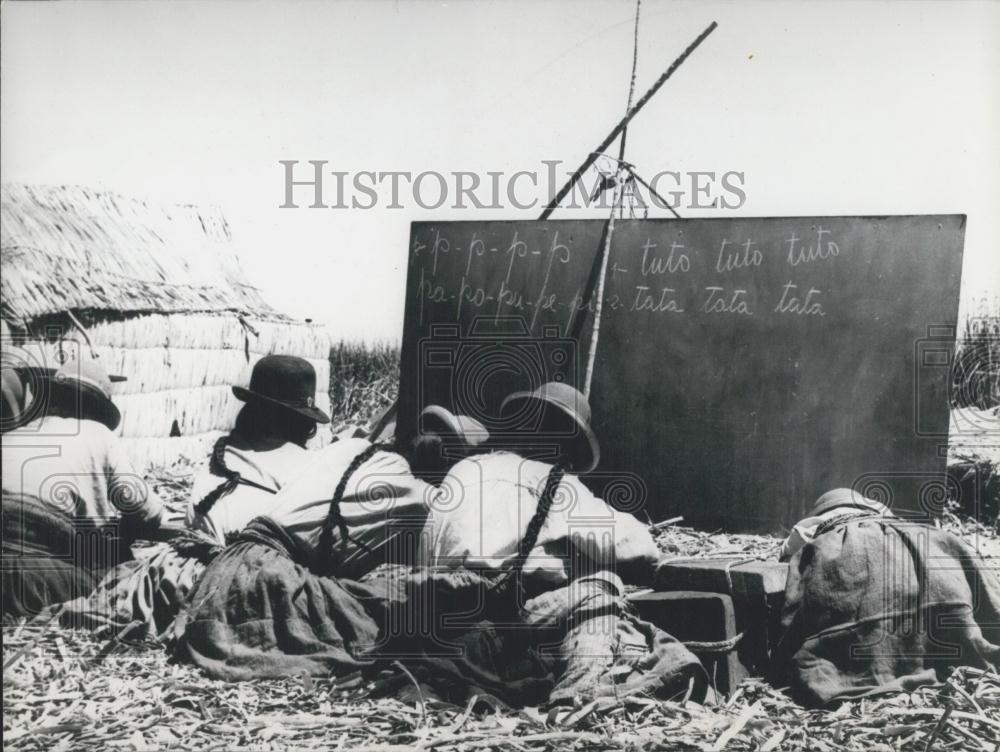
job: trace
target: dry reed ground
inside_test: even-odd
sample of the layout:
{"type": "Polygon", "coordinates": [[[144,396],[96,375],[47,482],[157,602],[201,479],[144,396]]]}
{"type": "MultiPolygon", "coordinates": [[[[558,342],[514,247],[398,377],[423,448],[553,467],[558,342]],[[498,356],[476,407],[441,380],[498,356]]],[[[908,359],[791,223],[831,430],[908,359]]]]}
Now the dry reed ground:
{"type": "MultiPolygon", "coordinates": [[[[425,687],[409,689],[396,699],[359,699],[359,687],[302,677],[231,684],[208,679],[191,666],[171,663],[160,644],[98,641],[81,632],[23,626],[4,630],[3,746],[23,750],[119,749],[126,750],[242,750],[329,749],[390,751],[414,748],[442,750],[653,750],[800,750],[872,752],[942,750],[1000,751],[1000,675],[969,669],[959,670],[946,685],[880,699],[848,702],[833,710],[804,710],[758,679],[746,680],[729,700],[714,706],[636,698],[611,707],[594,704],[547,713],[535,709],[511,710],[487,695],[463,708],[441,702],[425,687]]],[[[658,542],[668,556],[771,555],[780,541],[774,537],[702,532],[670,525],[658,532],[658,542]]],[[[947,513],[941,522],[1000,559],[1000,542],[996,529],[947,513]]],[[[152,479],[164,498],[182,500],[187,490],[192,466],[184,464],[157,472],[152,479]]]]}
{"type": "MultiPolygon", "coordinates": [[[[412,687],[395,699],[365,699],[358,696],[365,687],[303,677],[230,684],[209,679],[190,666],[171,663],[160,644],[98,641],[85,634],[22,625],[4,630],[3,747],[27,750],[119,749],[140,752],[156,750],[306,750],[329,749],[392,752],[405,749],[542,751],[547,750],[787,750],[872,752],[946,750],[1000,752],[1000,675],[962,668],[943,686],[882,698],[849,702],[831,710],[804,710],[759,679],[747,679],[730,698],[716,705],[701,705],[679,698],[666,702],[637,697],[612,706],[592,704],[548,713],[535,709],[513,710],[486,695],[461,708],[438,700],[426,687],[412,687]]],[[[373,349],[360,364],[347,348],[332,353],[334,425],[365,422],[395,397],[394,348],[373,349]]],[[[709,533],[670,524],[657,531],[658,541],[666,556],[772,555],[781,541],[778,537],[709,533]]],[[[940,522],[1000,561],[1000,540],[995,526],[983,525],[948,511],[940,522]]],[[[180,502],[186,497],[192,466],[184,463],[157,471],[150,477],[163,497],[180,502]]]]}

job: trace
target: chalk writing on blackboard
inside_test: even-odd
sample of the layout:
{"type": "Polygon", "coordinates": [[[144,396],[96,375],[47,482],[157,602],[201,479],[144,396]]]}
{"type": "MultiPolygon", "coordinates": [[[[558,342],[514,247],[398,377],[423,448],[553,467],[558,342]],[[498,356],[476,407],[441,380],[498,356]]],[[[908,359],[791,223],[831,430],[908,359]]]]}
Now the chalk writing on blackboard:
{"type": "Polygon", "coordinates": [[[807,246],[800,245],[800,238],[793,233],[786,241],[788,246],[787,263],[792,266],[820,260],[826,260],[838,256],[840,252],[838,244],[831,240],[824,241],[823,236],[830,234],[830,230],[825,230],[820,226],[815,229],[816,237],[814,242],[807,246]]]}
{"type": "MultiPolygon", "coordinates": [[[[610,309],[649,314],[732,315],[750,317],[766,312],[781,315],[825,317],[827,302],[823,289],[787,277],[781,285],[725,284],[726,279],[737,273],[754,275],[759,268],[762,278],[773,278],[769,264],[793,268],[833,260],[842,253],[831,229],[815,226],[801,237],[793,231],[772,250],[752,238],[721,238],[714,253],[673,240],[662,244],[648,236],[635,253],[627,248],[614,249],[621,259],[610,264],[609,277],[613,282],[602,302],[610,309]],[[690,275],[701,276],[703,284],[682,282],[690,275]],[[637,269],[639,280],[629,280],[629,267],[637,269]],[[718,277],[718,284],[706,284],[703,276],[718,277]]],[[[430,264],[420,264],[416,293],[419,297],[419,321],[424,322],[425,304],[452,303],[456,321],[468,310],[491,314],[496,319],[510,314],[525,314],[532,329],[543,311],[567,312],[567,320],[585,307],[594,310],[595,301],[585,302],[582,285],[567,299],[564,284],[551,284],[573,266],[572,245],[561,240],[557,230],[544,245],[532,245],[515,231],[507,238],[488,240],[473,232],[466,251],[461,275],[456,279],[451,268],[438,277],[439,263],[448,254],[461,253],[461,248],[438,228],[429,244],[416,240],[411,248],[414,258],[430,253],[430,264]],[[497,268],[493,257],[502,257],[501,274],[485,270],[497,268]],[[531,274],[516,274],[522,264],[531,264],[531,274]]]]}
{"type": "Polygon", "coordinates": [[[603,308],[591,393],[592,424],[601,441],[601,467],[608,473],[636,473],[648,487],[649,511],[654,520],[680,515],[697,526],[774,532],[798,520],[820,492],[870,477],[887,478],[894,499],[904,508],[918,497],[922,479],[943,473],[942,438],[948,431],[948,367],[927,370],[919,344],[933,325],[950,324],[950,334],[935,338],[932,347],[948,356],[953,345],[965,218],[953,216],[728,218],[685,220],[626,220],[616,223],[600,302],[594,272],[600,268],[604,220],[444,222],[415,223],[412,228],[400,381],[399,436],[413,437],[421,409],[429,403],[470,411],[491,430],[502,424],[505,396],[560,378],[576,385],[584,369],[598,302],[603,308]],[[556,363],[551,349],[526,350],[517,342],[547,343],[547,328],[572,343],[556,363]],[[449,353],[446,366],[423,359],[429,346],[449,353]],[[509,321],[520,322],[522,337],[507,337],[509,321]],[[514,357],[530,350],[530,364],[514,357]]]}
{"type": "Polygon", "coordinates": [[[748,239],[739,247],[743,250],[726,250],[731,241],[722,238],[716,262],[716,271],[720,273],[753,266],[759,266],[763,260],[763,255],[753,240],[748,239]]]}
{"type": "Polygon", "coordinates": [[[811,286],[803,297],[799,292],[798,286],[789,281],[783,287],[781,298],[773,311],[780,314],[790,313],[802,315],[815,315],[822,316],[826,315],[819,300],[821,291],[811,286]]]}
{"type": "Polygon", "coordinates": [[[650,287],[643,285],[637,285],[635,298],[629,310],[635,311],[674,312],[680,313],[684,311],[679,305],[675,298],[676,290],[668,287],[661,288],[658,293],[654,291],[650,293],[650,287]]]}
{"type": "Polygon", "coordinates": [[[737,288],[727,292],[726,288],[718,286],[707,286],[704,290],[704,301],[700,309],[706,313],[730,313],[748,316],[752,315],[746,295],[748,290],[737,288]]]}
{"type": "Polygon", "coordinates": [[[675,242],[671,243],[668,255],[662,256],[652,255],[651,251],[657,248],[657,244],[648,239],[643,246],[641,266],[641,272],[644,277],[653,274],[673,274],[679,272],[688,272],[690,268],[690,256],[684,252],[684,245],[675,242]]]}

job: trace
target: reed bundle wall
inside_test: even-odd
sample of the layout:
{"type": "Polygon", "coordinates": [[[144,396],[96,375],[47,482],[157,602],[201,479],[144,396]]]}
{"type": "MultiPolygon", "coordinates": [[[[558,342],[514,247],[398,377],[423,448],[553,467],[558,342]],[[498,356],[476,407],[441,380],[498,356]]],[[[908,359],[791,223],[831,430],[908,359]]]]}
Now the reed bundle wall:
{"type": "MultiPolygon", "coordinates": [[[[37,366],[56,367],[68,357],[97,357],[109,373],[125,376],[127,380],[113,385],[114,398],[123,415],[118,432],[138,469],[169,463],[181,456],[205,458],[214,439],[231,428],[242,403],[232,395],[231,385],[248,383],[253,364],[265,354],[288,354],[308,358],[317,372],[317,406],[329,413],[329,337],[325,328],[290,319],[271,308],[245,278],[233,250],[228,226],[219,211],[192,207],[159,208],[119,196],[82,189],[3,186],[3,268],[1,304],[5,347],[14,341],[37,366]]],[[[328,444],[330,431],[322,426],[312,446],[328,444]]]]}

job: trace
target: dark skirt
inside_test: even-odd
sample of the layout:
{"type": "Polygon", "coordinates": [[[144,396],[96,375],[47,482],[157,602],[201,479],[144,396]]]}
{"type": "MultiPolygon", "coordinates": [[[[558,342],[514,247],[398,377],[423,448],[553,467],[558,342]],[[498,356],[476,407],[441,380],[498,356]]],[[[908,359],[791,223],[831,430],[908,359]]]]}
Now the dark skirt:
{"type": "Polygon", "coordinates": [[[117,551],[118,543],[113,531],[79,524],[70,517],[34,498],[4,493],[2,501],[2,603],[4,621],[12,621],[22,617],[35,618],[46,612],[47,607],[88,594],[94,590],[107,557],[108,550],[117,551]]]}
{"type": "Polygon", "coordinates": [[[121,564],[108,571],[89,595],[61,604],[59,611],[61,625],[68,628],[89,629],[103,635],[117,634],[127,628],[130,640],[145,637],[170,637],[173,623],[211,558],[222,550],[211,541],[195,541],[193,533],[180,540],[135,547],[136,559],[121,564]]]}
{"type": "Polygon", "coordinates": [[[996,564],[983,559],[960,538],[940,529],[890,518],[870,518],[842,523],[805,546],[790,562],[783,617],[784,635],[776,653],[776,682],[787,684],[800,702],[813,705],[891,691],[906,691],[943,680],[951,668],[960,665],[1000,668],[1000,581],[996,564]]]}
{"type": "Polygon", "coordinates": [[[490,694],[513,706],[586,702],[602,698],[610,700],[638,693],[666,698],[693,690],[695,698],[702,696],[708,681],[697,657],[672,636],[635,616],[621,594],[623,586],[616,576],[602,573],[573,581],[570,585],[517,602],[511,588],[496,587],[494,579],[470,570],[429,570],[415,571],[404,584],[405,599],[390,626],[378,655],[401,661],[420,680],[433,687],[443,698],[462,704],[475,694],[490,694]]]}
{"type": "Polygon", "coordinates": [[[314,574],[302,563],[308,559],[281,527],[267,518],[258,518],[206,568],[176,624],[176,653],[216,678],[233,680],[294,675],[342,675],[369,668],[391,667],[398,662],[449,699],[463,701],[474,693],[488,692],[513,705],[619,697],[638,692],[667,696],[685,691],[691,682],[705,676],[697,658],[675,639],[632,615],[620,593],[620,581],[604,574],[531,598],[521,607],[506,589],[496,588],[492,579],[470,570],[433,570],[386,566],[356,581],[314,574]]]}
{"type": "Polygon", "coordinates": [[[281,527],[267,518],[257,518],[204,570],[174,628],[176,655],[197,665],[214,678],[234,680],[307,674],[317,676],[352,672],[373,663],[370,653],[377,645],[392,595],[380,582],[361,583],[316,575],[301,563],[308,559],[281,527]]]}

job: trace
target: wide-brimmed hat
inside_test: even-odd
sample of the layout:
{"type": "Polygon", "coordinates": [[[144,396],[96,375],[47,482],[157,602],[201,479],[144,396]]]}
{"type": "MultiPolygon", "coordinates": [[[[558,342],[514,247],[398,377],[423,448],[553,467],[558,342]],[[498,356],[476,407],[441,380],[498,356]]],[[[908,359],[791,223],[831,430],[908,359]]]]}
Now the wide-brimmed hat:
{"type": "Polygon", "coordinates": [[[507,397],[501,405],[500,415],[505,418],[525,413],[526,419],[518,422],[516,430],[530,430],[537,433],[542,440],[549,439],[557,441],[569,450],[570,469],[578,473],[588,473],[597,467],[600,457],[600,450],[596,435],[590,426],[591,410],[588,400],[581,392],[563,382],[549,382],[530,392],[517,392],[507,397]],[[565,426],[553,425],[565,421],[565,426]]]}
{"type": "Polygon", "coordinates": [[[2,367],[0,371],[0,389],[2,389],[2,418],[0,418],[0,429],[5,430],[15,427],[25,411],[26,406],[24,385],[21,378],[14,368],[2,367]]]}
{"type": "Polygon", "coordinates": [[[882,515],[891,515],[891,510],[880,502],[869,498],[851,489],[845,488],[836,488],[821,495],[814,504],[810,514],[817,516],[835,509],[862,511],[868,511],[882,515]]]}
{"type": "Polygon", "coordinates": [[[442,406],[436,405],[430,405],[421,412],[418,426],[421,433],[433,433],[457,439],[469,447],[477,447],[486,443],[489,439],[490,435],[487,429],[478,421],[470,416],[454,414],[442,406]]]}
{"type": "Polygon", "coordinates": [[[121,418],[120,412],[111,397],[111,381],[124,381],[126,378],[120,376],[112,378],[98,362],[88,359],[72,360],[58,369],[51,378],[54,387],[60,387],[72,390],[89,409],[90,414],[110,429],[115,430],[119,425],[121,418]]]}
{"type": "Polygon", "coordinates": [[[233,386],[232,391],[237,398],[244,401],[261,401],[282,407],[319,423],[329,423],[330,419],[324,412],[315,406],[316,380],[315,368],[306,360],[295,356],[279,355],[269,355],[261,358],[253,367],[249,387],[233,386]]]}

